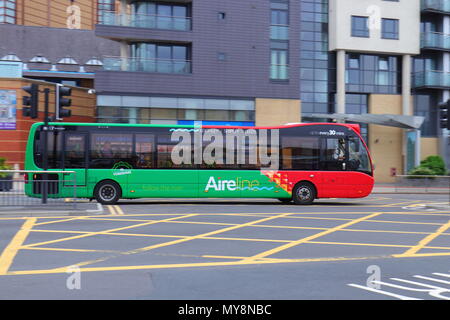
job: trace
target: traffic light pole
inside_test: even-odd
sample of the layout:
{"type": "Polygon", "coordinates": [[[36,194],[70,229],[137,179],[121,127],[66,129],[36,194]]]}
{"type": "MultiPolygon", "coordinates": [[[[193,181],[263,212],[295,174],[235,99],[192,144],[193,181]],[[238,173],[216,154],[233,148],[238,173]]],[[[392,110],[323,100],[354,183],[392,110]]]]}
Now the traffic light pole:
{"type": "MultiPolygon", "coordinates": [[[[49,103],[49,97],[50,89],[45,87],[44,92],[44,128],[43,126],[44,132],[44,139],[43,162],[43,171],[48,171],[48,133],[49,103]]],[[[43,177],[42,200],[42,204],[46,204],[48,197],[48,174],[45,172],[42,177],[43,177]]]]}
{"type": "MultiPolygon", "coordinates": [[[[44,99],[45,106],[44,107],[44,126],[42,127],[43,145],[43,159],[42,168],[44,172],[42,175],[42,204],[46,204],[48,200],[49,184],[49,176],[47,172],[48,168],[48,131],[50,131],[49,122],[49,101],[50,89],[46,87],[43,91],[45,96],[44,99]]],[[[57,84],[55,90],[55,120],[63,120],[59,117],[71,117],[71,110],[62,108],[71,106],[72,100],[64,96],[71,96],[71,88],[65,87],[61,84],[57,84]]],[[[30,117],[34,119],[38,118],[39,98],[38,99],[39,91],[39,87],[36,83],[31,85],[23,87],[23,90],[30,94],[30,96],[23,96],[23,109],[22,113],[24,117],[30,117]]]]}

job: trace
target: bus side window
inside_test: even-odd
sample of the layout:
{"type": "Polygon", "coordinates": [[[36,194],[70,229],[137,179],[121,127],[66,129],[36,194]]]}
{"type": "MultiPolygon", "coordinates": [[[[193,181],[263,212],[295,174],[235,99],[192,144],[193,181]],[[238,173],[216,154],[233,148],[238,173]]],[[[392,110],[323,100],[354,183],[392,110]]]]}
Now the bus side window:
{"type": "Polygon", "coordinates": [[[340,139],[332,138],[323,139],[322,150],[322,159],[321,164],[322,170],[338,171],[345,170],[343,164],[346,160],[346,146],[345,139],[341,138],[340,139]]]}
{"type": "Polygon", "coordinates": [[[149,169],[154,168],[153,157],[154,149],[153,151],[154,141],[154,136],[149,134],[136,134],[135,145],[135,153],[136,151],[135,158],[136,158],[135,163],[135,168],[144,169],[149,169]]]}
{"type": "Polygon", "coordinates": [[[86,148],[85,150],[85,135],[79,134],[65,134],[65,145],[64,156],[65,168],[85,168],[86,164],[85,157],[86,148]]]}
{"type": "MultiPolygon", "coordinates": [[[[47,132],[47,149],[48,169],[62,169],[62,135],[58,132],[47,132]]],[[[35,140],[34,149],[34,157],[36,165],[41,168],[43,167],[44,143],[43,138],[44,140],[45,135],[43,132],[37,131],[35,140]]]]}
{"type": "Polygon", "coordinates": [[[314,137],[292,136],[282,136],[281,141],[282,169],[307,170],[315,170],[319,169],[320,152],[319,143],[319,138],[314,137]]]}
{"type": "Polygon", "coordinates": [[[91,143],[90,166],[92,168],[108,169],[113,168],[114,164],[119,162],[131,164],[132,162],[132,134],[127,134],[119,133],[109,134],[91,133],[91,143]]]}

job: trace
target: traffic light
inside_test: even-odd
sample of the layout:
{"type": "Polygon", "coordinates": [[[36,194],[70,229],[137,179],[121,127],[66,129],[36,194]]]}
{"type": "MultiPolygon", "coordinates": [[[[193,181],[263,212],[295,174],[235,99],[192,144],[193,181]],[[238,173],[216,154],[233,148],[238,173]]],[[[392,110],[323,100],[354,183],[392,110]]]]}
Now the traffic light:
{"type": "Polygon", "coordinates": [[[71,96],[72,92],[72,89],[59,84],[57,85],[56,96],[56,108],[57,112],[56,117],[57,119],[69,117],[71,116],[71,110],[63,108],[66,107],[70,107],[72,103],[72,99],[66,98],[67,96],[71,96]]]}
{"type": "Polygon", "coordinates": [[[24,86],[22,89],[26,92],[30,94],[30,96],[23,96],[23,103],[22,101],[23,106],[22,113],[24,117],[30,117],[33,119],[38,118],[38,100],[39,88],[37,84],[32,84],[28,86],[24,86]]]}
{"type": "Polygon", "coordinates": [[[439,111],[440,127],[441,129],[445,129],[450,130],[450,98],[447,102],[441,103],[439,105],[439,111]]]}

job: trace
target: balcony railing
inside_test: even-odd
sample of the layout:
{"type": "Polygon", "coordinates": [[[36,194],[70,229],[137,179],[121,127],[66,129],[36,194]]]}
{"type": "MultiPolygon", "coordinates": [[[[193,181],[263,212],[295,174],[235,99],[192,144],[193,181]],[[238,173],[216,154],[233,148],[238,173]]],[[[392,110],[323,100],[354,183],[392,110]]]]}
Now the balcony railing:
{"type": "Polygon", "coordinates": [[[450,2],[447,0],[422,0],[421,6],[422,10],[427,10],[443,12],[450,12],[450,2]]]}
{"type": "Polygon", "coordinates": [[[413,78],[413,87],[416,88],[422,87],[437,88],[450,88],[450,73],[441,71],[426,71],[424,72],[420,72],[414,73],[413,78]]]}
{"type": "Polygon", "coordinates": [[[133,58],[111,57],[105,57],[103,61],[104,65],[104,70],[113,71],[145,72],[159,73],[182,74],[187,74],[191,73],[191,61],[187,60],[165,59],[147,59],[133,58]]]}
{"type": "Polygon", "coordinates": [[[189,17],[166,16],[160,15],[134,14],[119,14],[115,12],[104,12],[101,20],[101,24],[107,25],[122,26],[140,28],[157,29],[168,30],[183,31],[187,31],[191,30],[191,18],[189,17]]]}
{"type": "Polygon", "coordinates": [[[421,38],[421,47],[424,48],[432,48],[442,50],[450,50],[450,35],[448,34],[433,32],[425,32],[427,33],[422,33],[421,38]]]}
{"type": "Polygon", "coordinates": [[[269,37],[273,40],[289,40],[289,26],[287,25],[272,25],[271,28],[271,37],[269,37]]]}

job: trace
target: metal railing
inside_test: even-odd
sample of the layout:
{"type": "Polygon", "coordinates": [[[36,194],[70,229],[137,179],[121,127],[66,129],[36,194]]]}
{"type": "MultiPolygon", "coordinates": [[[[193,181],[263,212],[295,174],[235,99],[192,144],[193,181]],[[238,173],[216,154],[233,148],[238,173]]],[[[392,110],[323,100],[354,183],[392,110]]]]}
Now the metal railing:
{"type": "Polygon", "coordinates": [[[289,40],[289,25],[271,25],[270,32],[270,39],[275,40],[289,40]]]}
{"type": "Polygon", "coordinates": [[[108,25],[142,28],[166,30],[183,31],[187,31],[191,30],[191,18],[184,16],[170,16],[151,14],[124,14],[111,11],[109,12],[104,12],[101,20],[101,24],[108,25]]]}
{"type": "Polygon", "coordinates": [[[429,70],[431,71],[417,72],[413,74],[413,87],[417,88],[418,87],[450,87],[450,73],[441,71],[429,70]]]}
{"type": "Polygon", "coordinates": [[[395,192],[410,192],[413,187],[416,191],[420,188],[423,193],[431,193],[450,194],[450,176],[443,176],[421,175],[395,175],[396,180],[394,188],[395,188],[395,192]]]}
{"type": "Polygon", "coordinates": [[[421,47],[424,48],[433,48],[446,50],[450,50],[450,35],[448,34],[436,32],[426,32],[421,34],[421,47]]]}
{"type": "Polygon", "coordinates": [[[76,171],[43,171],[21,170],[0,170],[0,212],[4,212],[19,207],[35,207],[43,210],[50,209],[77,209],[77,194],[76,171]],[[43,178],[47,175],[46,179],[43,178]]]}
{"type": "Polygon", "coordinates": [[[119,71],[142,72],[164,73],[179,74],[187,74],[191,73],[191,61],[187,60],[167,59],[144,59],[131,57],[127,58],[121,57],[104,57],[104,69],[110,71],[119,71]]]}
{"type": "Polygon", "coordinates": [[[421,7],[422,10],[428,10],[444,12],[450,12],[450,2],[447,0],[422,0],[421,7]]]}

